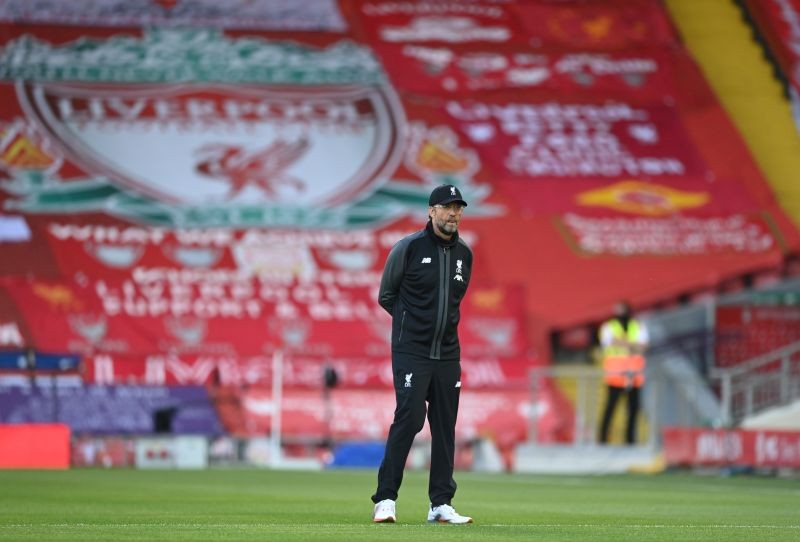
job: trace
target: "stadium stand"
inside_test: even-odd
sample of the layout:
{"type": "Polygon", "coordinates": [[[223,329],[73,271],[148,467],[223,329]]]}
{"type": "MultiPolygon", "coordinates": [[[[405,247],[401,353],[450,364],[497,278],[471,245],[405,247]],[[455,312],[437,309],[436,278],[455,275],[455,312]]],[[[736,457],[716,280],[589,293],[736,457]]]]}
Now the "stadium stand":
{"type": "Polygon", "coordinates": [[[787,74],[792,73],[788,63],[776,56],[775,33],[768,22],[779,24],[779,35],[795,27],[790,22],[798,19],[798,6],[795,0],[740,1],[738,10],[732,2],[718,2],[701,0],[697,2],[667,2],[670,10],[695,58],[748,145],[781,205],[796,224],[800,223],[800,195],[797,171],[800,166],[800,140],[791,121],[789,91],[782,92],[788,83],[787,74]],[[776,10],[781,11],[784,18],[775,19],[776,10]],[[753,47],[753,39],[763,45],[759,48],[753,47]],[[758,15],[763,12],[771,15],[766,19],[758,15]],[[743,15],[748,24],[742,21],[743,15]]]}
{"type": "Polygon", "coordinates": [[[773,0],[766,2],[758,2],[754,0],[738,0],[752,26],[756,37],[765,46],[765,53],[772,63],[776,74],[783,85],[785,95],[791,100],[796,124],[800,130],[800,73],[798,69],[800,58],[800,53],[794,44],[800,35],[800,4],[795,0],[773,0]]]}
{"type": "MultiPolygon", "coordinates": [[[[530,370],[548,370],[569,353],[587,356],[597,327],[620,298],[652,314],[800,275],[800,204],[797,141],[786,106],[733,3],[714,13],[726,2],[638,0],[482,1],[320,0],[283,3],[256,0],[225,10],[206,0],[173,2],[105,0],[91,4],[8,0],[0,5],[0,397],[0,423],[67,421],[90,444],[92,434],[167,432],[256,439],[271,433],[275,416],[274,359],[282,359],[282,434],[299,447],[321,442],[382,439],[391,416],[390,321],[374,300],[383,264],[393,243],[422,225],[430,188],[444,182],[458,184],[469,203],[462,232],[476,253],[476,268],[460,321],[465,386],[457,435],[462,444],[491,439],[509,466],[514,446],[535,434],[537,444],[572,442],[587,435],[576,422],[575,394],[549,373],[531,401],[530,370]],[[68,405],[92,397],[131,418],[127,430],[68,405]],[[736,30],[736,63],[754,77],[724,80],[731,63],[718,52],[720,35],[736,30]],[[80,360],[46,370],[38,365],[43,359],[80,360]],[[41,389],[41,402],[20,391],[25,386],[41,389]]],[[[769,334],[751,340],[775,346],[794,334],[764,323],[769,334]]],[[[734,363],[721,343],[717,357],[734,363]]],[[[131,449],[114,455],[130,462],[131,449]]]]}

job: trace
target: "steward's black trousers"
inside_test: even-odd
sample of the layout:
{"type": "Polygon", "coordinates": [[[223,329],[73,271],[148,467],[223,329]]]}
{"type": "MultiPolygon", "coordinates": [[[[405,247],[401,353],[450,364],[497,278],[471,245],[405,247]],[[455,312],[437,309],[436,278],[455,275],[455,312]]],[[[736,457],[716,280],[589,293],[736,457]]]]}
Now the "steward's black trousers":
{"type": "Polygon", "coordinates": [[[432,451],[428,492],[431,504],[437,506],[450,503],[455,493],[457,486],[453,478],[455,445],[455,430],[461,385],[461,367],[459,361],[446,361],[415,357],[393,351],[392,358],[396,404],[393,423],[390,428],[383,460],[378,473],[378,488],[372,499],[374,503],[387,499],[396,500],[403,477],[404,468],[415,436],[423,427],[426,415],[426,403],[432,442],[432,451]]]}
{"type": "Polygon", "coordinates": [[[627,418],[625,439],[627,444],[632,445],[636,443],[636,438],[637,420],[639,411],[640,395],[639,388],[635,387],[625,388],[607,385],[607,400],[604,410],[598,439],[600,443],[607,443],[613,414],[619,399],[622,394],[627,394],[627,418]]]}

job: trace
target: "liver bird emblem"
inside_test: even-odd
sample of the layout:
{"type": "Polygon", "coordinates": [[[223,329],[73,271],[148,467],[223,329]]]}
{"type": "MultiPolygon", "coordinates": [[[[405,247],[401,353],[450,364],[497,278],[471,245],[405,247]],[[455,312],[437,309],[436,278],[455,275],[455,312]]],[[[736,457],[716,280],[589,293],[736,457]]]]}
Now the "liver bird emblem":
{"type": "Polygon", "coordinates": [[[305,190],[305,182],[287,173],[288,169],[308,151],[310,144],[307,138],[303,137],[294,141],[276,140],[264,148],[250,151],[240,146],[221,144],[206,145],[197,150],[201,160],[195,168],[202,175],[226,181],[230,187],[225,197],[230,201],[250,185],[260,189],[268,198],[276,198],[279,186],[288,186],[299,192],[305,190]]]}

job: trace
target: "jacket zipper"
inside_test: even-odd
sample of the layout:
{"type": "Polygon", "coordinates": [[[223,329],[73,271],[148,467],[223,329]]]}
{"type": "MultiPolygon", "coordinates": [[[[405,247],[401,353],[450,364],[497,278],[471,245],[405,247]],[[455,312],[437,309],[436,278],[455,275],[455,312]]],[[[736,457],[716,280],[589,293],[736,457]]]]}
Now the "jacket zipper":
{"type": "Polygon", "coordinates": [[[402,314],[400,330],[398,336],[398,343],[400,343],[401,342],[404,328],[404,324],[406,316],[406,310],[403,310],[403,314],[402,314]]]}
{"type": "Polygon", "coordinates": [[[450,259],[450,254],[447,247],[443,247],[443,253],[442,258],[440,258],[439,273],[439,306],[433,340],[431,347],[430,355],[431,359],[440,359],[441,355],[441,345],[445,328],[449,298],[449,286],[448,275],[450,267],[449,263],[450,259]]]}

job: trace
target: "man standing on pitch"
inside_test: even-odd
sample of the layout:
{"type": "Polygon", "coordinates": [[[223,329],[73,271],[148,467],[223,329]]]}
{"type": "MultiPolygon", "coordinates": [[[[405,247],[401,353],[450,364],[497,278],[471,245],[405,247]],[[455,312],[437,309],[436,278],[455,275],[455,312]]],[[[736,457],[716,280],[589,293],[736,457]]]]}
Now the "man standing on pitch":
{"type": "Polygon", "coordinates": [[[424,229],[402,239],[393,246],[385,264],[379,292],[379,304],[392,315],[392,366],[396,400],[394,419],[389,431],[384,457],[378,473],[378,487],[373,497],[375,522],[396,522],[395,505],[407,458],[415,436],[423,427],[427,411],[432,441],[432,451],[428,493],[431,503],[427,521],[457,524],[472,523],[472,518],[459,515],[450,504],[457,487],[453,478],[455,445],[455,429],[461,384],[460,349],[457,328],[460,317],[459,307],[468,287],[472,266],[472,251],[459,237],[457,230],[467,204],[456,186],[442,185],[434,189],[429,197],[428,222],[424,229]]]}

